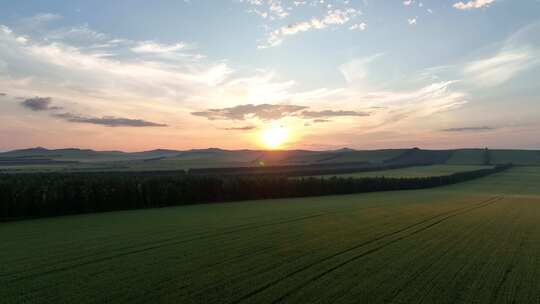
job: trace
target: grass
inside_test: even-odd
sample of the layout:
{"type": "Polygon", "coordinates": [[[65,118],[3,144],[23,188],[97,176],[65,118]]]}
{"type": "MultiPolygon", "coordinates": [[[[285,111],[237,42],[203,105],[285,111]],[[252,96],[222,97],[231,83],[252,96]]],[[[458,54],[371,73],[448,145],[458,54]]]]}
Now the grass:
{"type": "Polygon", "coordinates": [[[318,177],[330,177],[334,176],[345,177],[353,177],[357,178],[364,177],[381,177],[402,178],[427,177],[449,175],[455,173],[477,170],[492,167],[490,166],[466,165],[433,165],[429,166],[420,166],[378,171],[374,171],[332,175],[322,175],[318,177]]]}
{"type": "Polygon", "coordinates": [[[455,150],[450,158],[446,163],[450,165],[480,165],[485,163],[485,149],[462,149],[460,150],[455,150]]]}
{"type": "MultiPolygon", "coordinates": [[[[540,151],[532,150],[494,150],[490,149],[489,152],[491,164],[503,164],[512,163],[516,165],[529,166],[540,166],[540,151]]],[[[479,165],[484,164],[485,160],[484,153],[484,149],[464,149],[460,150],[455,150],[450,159],[445,163],[451,165],[479,165]]]]}
{"type": "Polygon", "coordinates": [[[369,162],[378,164],[382,163],[387,160],[397,157],[407,151],[406,149],[389,149],[385,150],[376,150],[354,151],[347,152],[341,153],[337,153],[333,156],[331,156],[321,160],[320,162],[327,163],[333,163],[356,162],[369,162]]]}
{"type": "Polygon", "coordinates": [[[540,165],[540,151],[524,150],[493,150],[491,153],[492,163],[496,164],[503,163],[513,163],[517,165],[532,165],[536,166],[540,165]]]}
{"type": "Polygon", "coordinates": [[[428,190],[372,193],[368,194],[206,205],[62,217],[0,224],[0,297],[3,303],[147,303],[410,303],[529,303],[538,302],[540,278],[540,187],[540,168],[520,167],[476,181],[428,190]]]}

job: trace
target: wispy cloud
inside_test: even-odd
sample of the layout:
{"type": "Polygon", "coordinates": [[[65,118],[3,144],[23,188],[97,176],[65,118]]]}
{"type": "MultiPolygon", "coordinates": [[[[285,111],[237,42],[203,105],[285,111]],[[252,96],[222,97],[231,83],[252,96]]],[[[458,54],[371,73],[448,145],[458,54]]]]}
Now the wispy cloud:
{"type": "Polygon", "coordinates": [[[460,10],[467,10],[476,9],[489,6],[492,3],[496,1],[494,0],[474,0],[466,2],[461,1],[454,4],[453,7],[460,10]]]}
{"type": "Polygon", "coordinates": [[[354,83],[359,84],[357,83],[364,81],[368,77],[369,73],[369,66],[378,59],[384,55],[383,53],[379,53],[367,57],[359,58],[355,59],[344,64],[339,67],[340,72],[341,72],[345,79],[349,83],[354,83]]]}
{"type": "Polygon", "coordinates": [[[52,30],[44,34],[43,40],[50,41],[59,41],[76,45],[86,45],[96,43],[102,44],[112,39],[107,34],[95,31],[90,28],[86,23],[82,25],[75,26],[69,27],[64,27],[52,30]]]}
{"type": "Polygon", "coordinates": [[[399,122],[414,121],[440,113],[452,110],[459,108],[468,103],[467,94],[456,90],[451,87],[459,81],[445,81],[433,83],[412,91],[382,91],[369,93],[362,99],[371,105],[378,107],[383,107],[383,112],[378,115],[379,119],[376,126],[387,128],[399,122]]]}
{"type": "Polygon", "coordinates": [[[144,42],[140,42],[135,46],[131,50],[136,53],[151,54],[160,54],[177,52],[186,48],[187,44],[183,43],[179,43],[168,45],[158,43],[151,41],[146,41],[144,42]]]}
{"type": "Polygon", "coordinates": [[[222,130],[233,131],[248,131],[257,129],[257,127],[255,126],[241,126],[239,127],[234,127],[222,128],[222,130]]]}
{"type": "Polygon", "coordinates": [[[462,80],[463,85],[473,89],[478,89],[494,87],[515,83],[515,79],[526,72],[531,71],[540,67],[540,28],[540,22],[536,22],[523,27],[512,34],[506,39],[489,47],[483,48],[481,52],[476,52],[468,56],[464,57],[460,63],[437,66],[428,68],[423,70],[418,77],[418,80],[439,80],[447,77],[458,78],[462,80]]]}
{"type": "Polygon", "coordinates": [[[38,13],[33,16],[24,18],[23,17],[20,21],[22,25],[26,28],[30,28],[34,29],[43,26],[43,24],[49,23],[50,22],[59,20],[63,18],[62,16],[58,14],[48,13],[38,13]]]}
{"type": "Polygon", "coordinates": [[[332,9],[328,10],[325,16],[318,18],[314,17],[311,20],[293,23],[270,32],[266,40],[266,44],[259,45],[259,48],[265,48],[277,46],[281,44],[286,36],[291,36],[303,32],[314,30],[320,30],[332,25],[341,25],[347,23],[353,18],[359,15],[359,11],[353,8],[348,8],[344,9],[332,9]]]}
{"type": "Polygon", "coordinates": [[[350,26],[349,29],[350,30],[352,30],[363,31],[367,29],[367,23],[363,22],[359,23],[357,23],[350,26]]]}
{"type": "Polygon", "coordinates": [[[331,122],[331,120],[327,119],[319,119],[321,118],[312,120],[312,123],[324,123],[331,122]]]}
{"type": "Polygon", "coordinates": [[[530,62],[534,57],[528,49],[515,49],[513,50],[503,50],[491,57],[480,59],[467,64],[464,69],[465,74],[473,79],[476,84],[484,86],[492,86],[499,85],[506,82],[517,75],[518,73],[531,67],[530,62]]]}
{"type": "Polygon", "coordinates": [[[505,83],[516,77],[526,71],[540,66],[540,29],[540,23],[536,22],[522,28],[511,35],[503,42],[499,49],[467,63],[463,68],[463,75],[476,85],[482,87],[487,87],[500,85],[505,83]]]}
{"type": "MultiPolygon", "coordinates": [[[[87,96],[88,90],[92,90],[94,96],[99,95],[104,98],[117,97],[131,98],[136,97],[154,98],[168,96],[179,99],[202,92],[206,92],[225,81],[233,71],[226,63],[195,62],[190,58],[169,63],[165,61],[144,58],[138,59],[117,56],[125,50],[105,50],[91,48],[84,46],[76,47],[65,42],[59,41],[50,42],[31,39],[26,43],[20,43],[17,39],[21,35],[14,33],[8,26],[0,26],[0,58],[10,64],[2,66],[5,70],[0,76],[0,80],[13,82],[19,79],[25,79],[17,83],[25,86],[18,89],[27,91],[39,87],[49,90],[54,89],[56,95],[75,89],[79,90],[87,96]]],[[[139,51],[163,51],[163,49],[146,45],[139,51]]],[[[170,50],[179,47],[173,45],[170,50]]],[[[75,92],[69,92],[70,96],[75,92]]]]}
{"type": "Polygon", "coordinates": [[[301,113],[301,117],[310,119],[313,118],[324,118],[335,117],[354,116],[359,117],[366,116],[370,116],[370,113],[366,112],[353,111],[345,110],[325,110],[321,111],[304,111],[301,113]]]}
{"type": "Polygon", "coordinates": [[[481,126],[479,127],[461,127],[453,128],[443,129],[440,131],[447,132],[476,132],[487,131],[496,130],[497,128],[485,126],[481,126]]]}

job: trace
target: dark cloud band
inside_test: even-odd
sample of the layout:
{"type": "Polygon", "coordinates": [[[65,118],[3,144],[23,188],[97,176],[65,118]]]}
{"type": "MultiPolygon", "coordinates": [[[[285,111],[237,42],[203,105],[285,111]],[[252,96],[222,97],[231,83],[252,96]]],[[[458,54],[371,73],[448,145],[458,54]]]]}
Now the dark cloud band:
{"type": "Polygon", "coordinates": [[[450,128],[441,130],[441,131],[446,132],[472,132],[487,131],[494,130],[497,128],[485,126],[480,126],[482,127],[466,127],[450,128]]]}
{"type": "Polygon", "coordinates": [[[242,126],[240,127],[236,127],[222,128],[222,130],[235,131],[248,131],[257,129],[257,127],[253,126],[242,126]]]}
{"type": "MultiPolygon", "coordinates": [[[[57,113],[51,113],[52,116],[73,123],[83,123],[107,126],[112,127],[165,127],[168,125],[139,119],[134,119],[110,116],[98,117],[88,116],[70,113],[69,112],[61,113],[55,112],[57,113]]],[[[22,106],[33,111],[50,111],[61,110],[62,107],[52,106],[52,97],[34,97],[25,99],[21,103],[22,106]]]]}
{"type": "Polygon", "coordinates": [[[233,107],[218,109],[209,109],[205,111],[195,112],[191,112],[192,115],[204,117],[210,120],[244,120],[250,118],[258,118],[262,120],[274,120],[293,115],[302,110],[307,109],[307,107],[294,105],[281,105],[263,104],[259,105],[247,104],[233,107]]]}
{"type": "Polygon", "coordinates": [[[51,107],[52,102],[52,98],[48,97],[35,97],[31,98],[28,98],[22,101],[22,106],[23,106],[33,111],[45,111],[61,109],[60,107],[52,106],[51,107]]]}
{"type": "Polygon", "coordinates": [[[131,127],[166,127],[166,124],[157,123],[140,119],[135,119],[116,117],[111,116],[97,117],[87,117],[70,113],[62,113],[58,114],[55,114],[54,117],[60,118],[65,120],[69,122],[78,123],[83,123],[99,125],[107,126],[112,127],[120,127],[124,126],[131,127]]]}
{"type": "Polygon", "coordinates": [[[334,117],[357,116],[355,117],[369,116],[371,113],[353,111],[337,110],[309,111],[307,106],[291,105],[265,104],[258,105],[246,104],[232,107],[217,109],[209,109],[204,111],[194,112],[190,114],[197,116],[204,117],[210,120],[229,120],[240,121],[252,118],[257,118],[264,121],[275,120],[286,117],[298,117],[304,119],[317,119],[321,120],[334,117]]]}
{"type": "Polygon", "coordinates": [[[307,119],[318,118],[340,117],[349,116],[358,116],[356,117],[370,116],[370,113],[366,112],[348,111],[340,110],[336,111],[332,110],[325,110],[323,111],[303,111],[301,114],[302,117],[307,119]]]}

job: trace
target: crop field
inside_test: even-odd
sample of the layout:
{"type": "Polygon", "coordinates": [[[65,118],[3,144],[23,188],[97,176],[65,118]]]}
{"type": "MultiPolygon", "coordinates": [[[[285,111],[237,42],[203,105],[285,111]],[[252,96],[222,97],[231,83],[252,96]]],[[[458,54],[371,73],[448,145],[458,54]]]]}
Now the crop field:
{"type": "Polygon", "coordinates": [[[516,167],[508,171],[470,182],[426,190],[383,192],[365,194],[204,205],[72,216],[14,222],[0,224],[0,298],[3,303],[324,303],[539,303],[540,296],[540,168],[516,167]]]}
{"type": "Polygon", "coordinates": [[[446,164],[451,165],[479,165],[484,164],[486,160],[485,157],[485,151],[481,149],[463,149],[461,150],[457,150],[452,153],[452,156],[447,160],[446,164]]]}
{"type": "MultiPolygon", "coordinates": [[[[490,160],[489,158],[490,163],[494,165],[499,164],[512,163],[516,165],[533,166],[540,166],[540,151],[528,150],[490,150],[489,151],[490,160]]],[[[480,165],[485,164],[486,161],[484,149],[463,149],[459,150],[455,150],[446,163],[450,165],[480,165]]]]}
{"type": "Polygon", "coordinates": [[[511,162],[517,165],[523,165],[536,166],[540,165],[540,151],[522,150],[493,150],[492,155],[493,163],[497,164],[498,163],[507,163],[511,162]]]}
{"type": "Polygon", "coordinates": [[[327,157],[325,159],[321,159],[320,162],[328,163],[345,162],[359,162],[364,161],[378,164],[390,159],[397,157],[408,150],[402,149],[388,149],[386,150],[380,150],[352,151],[344,153],[340,153],[336,155],[327,157]]]}
{"type": "Polygon", "coordinates": [[[466,165],[432,165],[430,166],[419,166],[396,169],[385,170],[353,173],[341,174],[322,175],[318,177],[332,177],[332,176],[361,178],[362,177],[380,177],[399,178],[427,177],[449,175],[454,173],[471,171],[493,167],[492,166],[466,165]]]}

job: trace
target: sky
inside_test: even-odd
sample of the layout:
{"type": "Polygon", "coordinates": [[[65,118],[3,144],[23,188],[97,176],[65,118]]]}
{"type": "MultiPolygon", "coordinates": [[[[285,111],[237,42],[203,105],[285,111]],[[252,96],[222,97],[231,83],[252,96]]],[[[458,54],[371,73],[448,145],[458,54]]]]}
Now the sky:
{"type": "Polygon", "coordinates": [[[0,151],[32,147],[62,148],[71,147],[105,150],[139,151],[159,148],[180,149],[216,147],[228,149],[253,149],[266,148],[322,150],[343,148],[368,149],[417,147],[435,149],[473,147],[540,149],[540,0],[247,0],[100,0],[88,1],[76,0],[20,1],[0,0],[0,151]]]}

